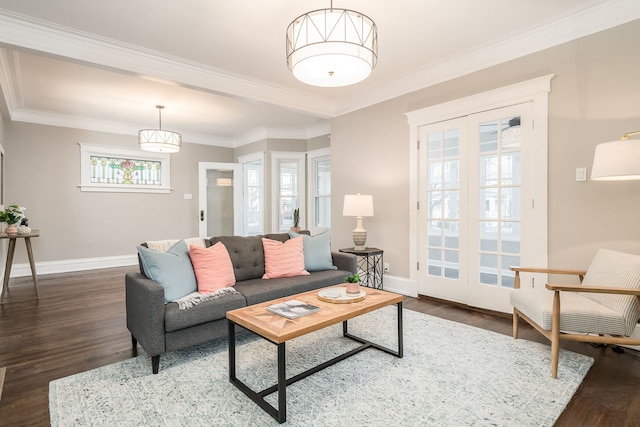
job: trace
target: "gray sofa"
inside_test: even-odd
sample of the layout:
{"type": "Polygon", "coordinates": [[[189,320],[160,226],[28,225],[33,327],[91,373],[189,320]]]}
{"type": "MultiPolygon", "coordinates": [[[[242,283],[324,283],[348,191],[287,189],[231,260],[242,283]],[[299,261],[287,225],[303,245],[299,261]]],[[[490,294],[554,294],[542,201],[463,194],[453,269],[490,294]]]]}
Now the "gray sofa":
{"type": "Polygon", "coordinates": [[[273,279],[262,279],[265,269],[262,237],[286,242],[290,236],[286,233],[249,237],[231,236],[213,237],[204,241],[206,248],[220,241],[226,246],[233,264],[236,281],[234,288],[237,292],[226,293],[215,299],[204,301],[187,309],[180,309],[176,302],[164,303],[164,287],[145,276],[141,264],[139,273],[130,273],[125,276],[126,296],[126,311],[127,327],[131,333],[133,346],[136,350],[138,342],[152,360],[152,370],[154,374],[158,373],[161,354],[194,345],[225,337],[227,333],[226,311],[241,307],[341,283],[349,275],[357,272],[356,256],[350,254],[335,252],[331,253],[333,264],[337,269],[310,272],[310,276],[301,276],[273,279]]]}

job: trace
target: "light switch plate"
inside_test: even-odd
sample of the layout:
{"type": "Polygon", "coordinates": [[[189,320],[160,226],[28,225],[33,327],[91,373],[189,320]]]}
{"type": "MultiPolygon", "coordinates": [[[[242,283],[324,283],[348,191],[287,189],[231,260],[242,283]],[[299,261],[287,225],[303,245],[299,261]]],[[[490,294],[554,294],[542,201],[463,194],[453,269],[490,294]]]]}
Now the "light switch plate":
{"type": "Polygon", "coordinates": [[[580,168],[576,168],[576,181],[579,182],[586,182],[587,180],[587,168],[585,167],[578,167],[580,168]]]}

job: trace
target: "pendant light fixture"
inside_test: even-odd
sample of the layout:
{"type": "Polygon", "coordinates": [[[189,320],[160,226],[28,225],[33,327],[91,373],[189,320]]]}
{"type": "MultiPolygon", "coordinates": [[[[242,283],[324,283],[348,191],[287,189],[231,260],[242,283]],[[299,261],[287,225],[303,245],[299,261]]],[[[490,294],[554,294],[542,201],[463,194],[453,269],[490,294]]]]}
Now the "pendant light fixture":
{"type": "Polygon", "coordinates": [[[159,115],[159,129],[146,129],[140,130],[138,135],[139,145],[142,150],[155,152],[172,153],[178,152],[182,146],[182,137],[180,133],[166,130],[162,130],[162,123],[161,112],[164,106],[160,105],[156,105],[159,115]]]}
{"type": "Polygon", "coordinates": [[[287,28],[286,45],[287,65],[297,79],[309,85],[328,87],[339,87],[357,83],[367,78],[377,63],[377,27],[373,20],[361,13],[351,10],[334,8],[331,0],[330,8],[311,11],[296,18],[287,28]]]}

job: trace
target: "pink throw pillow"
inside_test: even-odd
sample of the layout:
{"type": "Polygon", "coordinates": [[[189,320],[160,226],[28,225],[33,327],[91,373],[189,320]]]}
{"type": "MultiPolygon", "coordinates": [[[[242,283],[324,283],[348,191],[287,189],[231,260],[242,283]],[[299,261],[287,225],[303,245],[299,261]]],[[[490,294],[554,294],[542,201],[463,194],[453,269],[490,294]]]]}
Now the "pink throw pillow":
{"type": "Polygon", "coordinates": [[[223,288],[233,286],[236,281],[232,263],[228,251],[224,244],[219,242],[208,248],[203,248],[192,245],[189,249],[189,254],[194,270],[197,282],[198,292],[203,293],[211,293],[223,288]]]}
{"type": "Polygon", "coordinates": [[[301,236],[288,240],[284,243],[275,240],[262,238],[265,257],[265,273],[262,278],[268,279],[306,275],[311,274],[305,268],[304,262],[303,239],[301,236]]]}

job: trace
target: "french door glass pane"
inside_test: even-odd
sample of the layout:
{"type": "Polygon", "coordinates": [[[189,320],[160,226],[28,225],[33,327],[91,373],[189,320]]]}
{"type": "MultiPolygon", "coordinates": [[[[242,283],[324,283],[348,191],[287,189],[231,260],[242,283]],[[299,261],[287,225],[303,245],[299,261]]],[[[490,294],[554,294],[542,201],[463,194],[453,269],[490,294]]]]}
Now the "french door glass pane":
{"type": "Polygon", "coordinates": [[[428,245],[431,247],[442,247],[442,239],[443,237],[441,225],[443,223],[440,221],[428,221],[428,245]]]}
{"type": "Polygon", "coordinates": [[[501,188],[501,219],[518,220],[521,218],[521,189],[518,187],[510,187],[506,188],[501,188]]]}
{"type": "Polygon", "coordinates": [[[445,200],[443,217],[449,219],[455,219],[459,217],[459,191],[448,191],[444,193],[445,200]]]}
{"type": "Polygon", "coordinates": [[[519,152],[511,152],[503,155],[501,165],[501,181],[503,185],[521,185],[520,160],[521,160],[519,152]]]}
{"type": "Polygon", "coordinates": [[[520,254],[521,231],[521,224],[518,222],[508,222],[504,221],[506,222],[502,222],[502,228],[501,232],[502,240],[502,252],[510,254],[520,254]]]}
{"type": "Polygon", "coordinates": [[[494,151],[498,149],[498,131],[499,127],[497,121],[488,122],[480,123],[480,152],[494,151]]]}
{"type": "Polygon", "coordinates": [[[501,146],[504,148],[519,148],[521,141],[521,119],[518,115],[514,117],[511,117],[502,119],[501,124],[502,131],[501,138],[501,146]]]}
{"type": "Polygon", "coordinates": [[[459,160],[453,160],[444,162],[444,187],[448,189],[451,188],[459,188],[459,160]]]}

